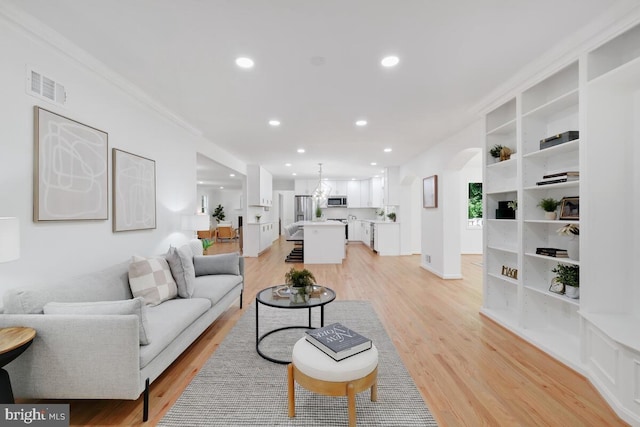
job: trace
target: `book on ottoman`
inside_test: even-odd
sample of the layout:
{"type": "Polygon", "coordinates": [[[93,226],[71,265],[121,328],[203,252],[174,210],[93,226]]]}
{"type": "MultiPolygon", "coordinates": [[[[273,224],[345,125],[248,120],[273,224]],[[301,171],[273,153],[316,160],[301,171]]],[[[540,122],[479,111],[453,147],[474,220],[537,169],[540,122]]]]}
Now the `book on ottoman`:
{"type": "Polygon", "coordinates": [[[356,354],[370,349],[372,345],[371,340],[363,336],[339,323],[335,323],[324,327],[311,330],[306,332],[306,340],[337,361],[339,361],[356,354]]]}

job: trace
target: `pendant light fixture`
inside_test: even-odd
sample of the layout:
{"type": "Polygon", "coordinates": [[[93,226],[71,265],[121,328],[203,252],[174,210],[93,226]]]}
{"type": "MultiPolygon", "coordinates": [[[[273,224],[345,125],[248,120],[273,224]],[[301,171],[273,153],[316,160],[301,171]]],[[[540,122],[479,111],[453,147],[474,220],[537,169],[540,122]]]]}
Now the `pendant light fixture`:
{"type": "Polygon", "coordinates": [[[316,188],[312,194],[318,203],[322,204],[326,201],[328,196],[330,195],[331,189],[322,179],[322,163],[319,163],[319,180],[318,184],[316,188]]]}

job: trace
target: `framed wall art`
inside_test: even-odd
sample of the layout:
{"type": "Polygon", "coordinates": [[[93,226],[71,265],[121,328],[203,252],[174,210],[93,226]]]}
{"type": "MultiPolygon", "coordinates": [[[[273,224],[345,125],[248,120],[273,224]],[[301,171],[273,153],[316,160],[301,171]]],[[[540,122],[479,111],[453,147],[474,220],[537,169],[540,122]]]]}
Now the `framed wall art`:
{"type": "Polygon", "coordinates": [[[108,220],[108,134],[102,131],[36,106],[34,106],[34,221],[97,220],[108,220]]]}
{"type": "Polygon", "coordinates": [[[434,175],[423,179],[423,208],[437,208],[437,175],[434,175]]]}
{"type": "Polygon", "coordinates": [[[561,201],[560,220],[579,220],[579,210],[580,205],[579,201],[579,197],[564,197],[561,201]]]}
{"type": "Polygon", "coordinates": [[[156,229],[156,184],[155,161],[114,148],[112,157],[113,167],[113,232],[149,229],[156,229]]]}

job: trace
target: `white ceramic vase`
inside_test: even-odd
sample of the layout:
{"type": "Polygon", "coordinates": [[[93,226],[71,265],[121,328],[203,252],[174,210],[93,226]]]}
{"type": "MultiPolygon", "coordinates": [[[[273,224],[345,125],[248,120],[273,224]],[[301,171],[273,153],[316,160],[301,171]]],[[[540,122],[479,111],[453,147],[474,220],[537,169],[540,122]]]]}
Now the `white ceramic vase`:
{"type": "Polygon", "coordinates": [[[578,261],[579,259],[579,238],[578,236],[574,236],[569,239],[569,241],[567,247],[567,252],[568,256],[570,259],[578,261]]]}
{"type": "Polygon", "coordinates": [[[545,219],[548,220],[555,220],[556,218],[556,211],[550,212],[546,212],[545,210],[545,219]]]}
{"type": "Polygon", "coordinates": [[[570,298],[574,299],[578,299],[579,297],[579,287],[569,286],[565,286],[565,295],[570,298]]]}

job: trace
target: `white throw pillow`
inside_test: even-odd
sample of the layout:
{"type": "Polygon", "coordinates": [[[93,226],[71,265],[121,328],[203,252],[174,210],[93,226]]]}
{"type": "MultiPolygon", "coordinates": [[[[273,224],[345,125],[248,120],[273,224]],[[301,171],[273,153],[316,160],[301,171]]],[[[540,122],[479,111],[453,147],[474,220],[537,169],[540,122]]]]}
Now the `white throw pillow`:
{"type": "Polygon", "coordinates": [[[44,305],[43,310],[44,314],[61,315],[123,315],[134,314],[139,317],[139,341],[141,345],[147,345],[151,342],[147,333],[148,329],[146,310],[146,306],[144,303],[144,299],[140,297],[135,298],[128,300],[103,301],[97,302],[73,302],[69,303],[59,302],[50,302],[44,305]]]}
{"type": "Polygon", "coordinates": [[[134,256],[129,267],[129,284],[134,297],[140,297],[144,298],[145,304],[153,306],[157,305],[164,301],[177,297],[177,286],[173,278],[168,264],[165,258],[161,257],[153,258],[146,258],[134,256]]]}

